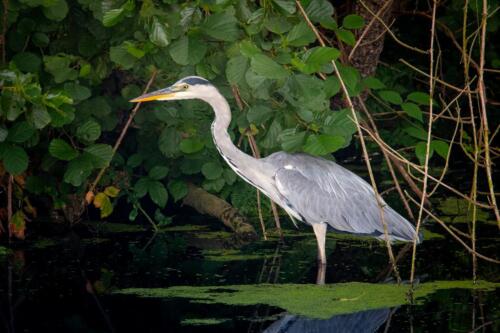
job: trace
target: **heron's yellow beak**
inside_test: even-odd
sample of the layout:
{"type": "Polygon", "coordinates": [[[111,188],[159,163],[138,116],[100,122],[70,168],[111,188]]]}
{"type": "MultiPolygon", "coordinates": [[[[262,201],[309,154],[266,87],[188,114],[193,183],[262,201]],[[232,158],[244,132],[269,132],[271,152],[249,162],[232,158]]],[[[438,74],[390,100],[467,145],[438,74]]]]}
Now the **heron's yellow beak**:
{"type": "Polygon", "coordinates": [[[157,100],[167,100],[173,98],[176,94],[177,93],[170,88],[166,88],[164,89],[158,90],[153,92],[142,95],[131,100],[129,101],[133,103],[141,102],[145,102],[157,100]]]}

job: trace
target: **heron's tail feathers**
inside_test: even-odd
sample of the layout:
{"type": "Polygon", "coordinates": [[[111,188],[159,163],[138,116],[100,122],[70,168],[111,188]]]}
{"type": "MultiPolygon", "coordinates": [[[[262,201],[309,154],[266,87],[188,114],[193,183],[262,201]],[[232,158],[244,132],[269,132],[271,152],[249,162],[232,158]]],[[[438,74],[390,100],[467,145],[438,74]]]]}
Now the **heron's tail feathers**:
{"type": "MultiPolygon", "coordinates": [[[[413,224],[399,214],[390,207],[386,207],[384,210],[385,215],[384,216],[388,228],[388,232],[391,240],[396,241],[401,241],[408,242],[413,241],[416,236],[416,230],[413,224]]],[[[423,236],[421,232],[417,236],[417,243],[423,242],[423,236]]],[[[384,235],[381,235],[381,239],[384,239],[384,235]]]]}

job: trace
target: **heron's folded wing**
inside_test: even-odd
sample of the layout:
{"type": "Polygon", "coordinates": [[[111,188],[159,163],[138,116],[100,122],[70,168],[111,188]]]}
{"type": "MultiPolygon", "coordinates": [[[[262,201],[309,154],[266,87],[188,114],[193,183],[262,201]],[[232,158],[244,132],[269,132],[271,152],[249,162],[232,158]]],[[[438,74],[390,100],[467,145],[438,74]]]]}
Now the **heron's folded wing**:
{"type": "Polygon", "coordinates": [[[380,234],[383,230],[380,221],[378,207],[372,191],[370,198],[370,193],[363,184],[361,188],[355,186],[352,181],[333,181],[326,175],[319,180],[309,176],[303,170],[282,168],[277,170],[275,177],[277,188],[285,200],[289,208],[294,210],[306,221],[310,223],[326,222],[335,229],[347,232],[367,234],[380,234]]]}

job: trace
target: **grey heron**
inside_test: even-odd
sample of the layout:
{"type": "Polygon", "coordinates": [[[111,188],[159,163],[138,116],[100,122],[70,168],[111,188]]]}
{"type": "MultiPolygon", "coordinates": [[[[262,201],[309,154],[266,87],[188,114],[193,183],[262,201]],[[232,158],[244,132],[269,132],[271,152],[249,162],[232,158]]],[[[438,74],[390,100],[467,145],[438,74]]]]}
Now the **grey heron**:
{"type": "MultiPolygon", "coordinates": [[[[285,210],[292,219],[296,219],[312,226],[317,240],[319,259],[322,265],[326,265],[325,244],[326,231],[329,227],[337,231],[356,234],[362,234],[384,239],[384,230],[380,218],[379,207],[372,187],[357,175],[332,161],[302,153],[276,152],[262,159],[257,159],[238,149],[231,140],[228,131],[231,120],[231,111],[228,102],[214,85],[204,78],[196,76],[189,76],[178,81],[169,87],[145,94],[131,100],[133,102],[198,99],[205,101],[213,108],[215,119],[211,127],[214,142],[220,154],[230,167],[244,180],[262,192],[285,210]]],[[[416,236],[416,231],[412,224],[390,207],[381,198],[390,241],[412,241],[416,236]]]]}

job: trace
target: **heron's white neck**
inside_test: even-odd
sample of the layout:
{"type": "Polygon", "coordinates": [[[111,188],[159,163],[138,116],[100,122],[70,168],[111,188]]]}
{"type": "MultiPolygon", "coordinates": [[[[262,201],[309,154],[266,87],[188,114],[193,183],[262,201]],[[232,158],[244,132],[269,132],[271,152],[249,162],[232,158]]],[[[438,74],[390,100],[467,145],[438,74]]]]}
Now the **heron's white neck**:
{"type": "Polygon", "coordinates": [[[231,167],[239,174],[238,169],[242,171],[242,166],[250,167],[258,160],[238,149],[231,140],[228,131],[228,127],[230,126],[231,118],[231,110],[225,98],[218,92],[209,97],[203,98],[203,100],[210,104],[215,113],[215,118],[211,128],[214,141],[215,144],[222,156],[231,167]]]}

